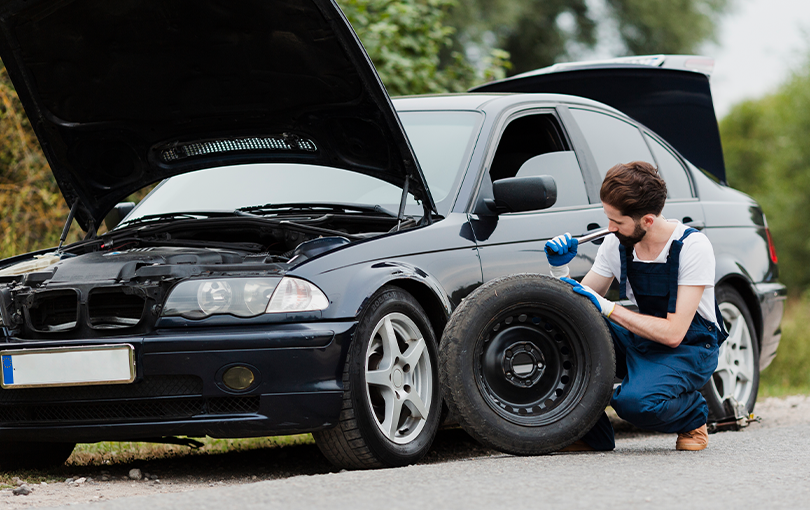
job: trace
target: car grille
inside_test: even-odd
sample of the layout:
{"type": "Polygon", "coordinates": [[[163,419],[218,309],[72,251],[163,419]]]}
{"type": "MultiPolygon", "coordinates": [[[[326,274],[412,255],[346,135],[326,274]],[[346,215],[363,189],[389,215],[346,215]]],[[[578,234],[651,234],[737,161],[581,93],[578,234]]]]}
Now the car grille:
{"type": "Polygon", "coordinates": [[[96,330],[114,330],[138,326],[144,316],[146,308],[146,298],[128,291],[131,289],[123,287],[107,287],[94,289],[90,293],[86,305],[81,305],[76,290],[58,290],[38,292],[31,297],[31,305],[26,309],[30,328],[39,333],[58,333],[74,330],[80,322],[86,321],[89,327],[96,330]],[[86,306],[86,320],[84,314],[80,312],[80,306],[86,306]]]}
{"type": "Polygon", "coordinates": [[[40,424],[53,423],[96,423],[127,422],[149,420],[175,420],[207,415],[248,414],[259,412],[259,396],[202,398],[202,380],[194,376],[163,376],[147,378],[138,383],[126,385],[113,385],[0,390],[0,425],[40,424]]]}
{"type": "Polygon", "coordinates": [[[131,327],[137,325],[142,318],[146,300],[139,296],[125,293],[123,288],[101,288],[93,290],[90,294],[88,302],[88,317],[90,326],[96,329],[117,329],[131,327]]]}
{"type": "Polygon", "coordinates": [[[34,299],[33,303],[28,310],[29,319],[32,329],[39,332],[54,332],[70,330],[77,325],[78,317],[78,294],[71,290],[40,292],[34,299]]]}

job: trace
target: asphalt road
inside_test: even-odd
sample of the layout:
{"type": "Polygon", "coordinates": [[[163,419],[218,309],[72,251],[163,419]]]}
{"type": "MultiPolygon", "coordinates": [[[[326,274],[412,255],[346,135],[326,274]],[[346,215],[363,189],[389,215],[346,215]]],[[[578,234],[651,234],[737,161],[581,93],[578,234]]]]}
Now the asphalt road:
{"type": "Polygon", "coordinates": [[[125,498],[102,502],[66,506],[58,508],[106,510],[150,509],[197,510],[292,508],[371,510],[419,509],[424,508],[463,509],[493,508],[514,509],[537,508],[653,508],[657,509],[712,508],[761,509],[810,508],[810,424],[804,423],[772,428],[751,427],[743,431],[718,433],[710,436],[710,448],[702,452],[675,452],[673,435],[644,435],[619,439],[615,452],[556,454],[538,457],[484,456],[385,470],[345,472],[294,477],[229,487],[204,489],[189,492],[125,498]]]}

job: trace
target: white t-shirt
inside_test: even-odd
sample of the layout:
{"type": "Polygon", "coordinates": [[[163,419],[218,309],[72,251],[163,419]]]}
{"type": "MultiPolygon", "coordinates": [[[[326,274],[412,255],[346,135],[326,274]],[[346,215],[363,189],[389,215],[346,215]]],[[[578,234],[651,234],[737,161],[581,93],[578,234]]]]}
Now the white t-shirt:
{"type": "MultiPolygon", "coordinates": [[[[711,243],[705,235],[699,232],[694,232],[685,239],[680,255],[678,285],[701,286],[705,287],[697,312],[704,318],[716,324],[714,287],[715,265],[715,259],[711,243]]],[[[619,282],[621,276],[620,245],[618,238],[612,235],[606,237],[598,251],[597,256],[592,268],[595,273],[605,277],[614,277],[619,282]]],[[[654,261],[647,261],[639,260],[634,249],[633,256],[635,261],[646,263],[666,263],[672,241],[680,239],[688,227],[675,220],[667,220],[678,224],[667,243],[654,261]]],[[[637,304],[628,278],[626,290],[627,296],[633,303],[637,304]]]]}

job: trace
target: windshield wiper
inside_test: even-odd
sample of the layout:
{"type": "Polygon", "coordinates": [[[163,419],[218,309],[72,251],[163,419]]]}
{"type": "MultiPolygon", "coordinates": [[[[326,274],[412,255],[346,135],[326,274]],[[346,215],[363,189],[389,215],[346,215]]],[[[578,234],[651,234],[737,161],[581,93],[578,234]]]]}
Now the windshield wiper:
{"type": "Polygon", "coordinates": [[[396,214],[378,205],[368,206],[354,204],[332,203],[268,203],[268,204],[238,208],[236,211],[250,213],[259,215],[266,214],[280,214],[291,213],[295,214],[306,213],[314,213],[318,214],[325,213],[365,213],[380,214],[396,218],[396,214]]]}
{"type": "Polygon", "coordinates": [[[218,212],[207,211],[203,212],[180,212],[153,214],[139,217],[123,222],[116,228],[120,230],[122,226],[128,227],[134,225],[145,223],[157,223],[162,221],[188,219],[203,219],[219,217],[231,217],[239,214],[234,212],[218,212]]]}

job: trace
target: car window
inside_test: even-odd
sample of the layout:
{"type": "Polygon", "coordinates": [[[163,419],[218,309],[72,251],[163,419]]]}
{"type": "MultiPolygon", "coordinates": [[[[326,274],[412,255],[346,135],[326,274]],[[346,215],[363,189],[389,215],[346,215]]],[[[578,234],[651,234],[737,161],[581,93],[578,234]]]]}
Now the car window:
{"type": "Polygon", "coordinates": [[[502,134],[490,168],[490,177],[493,182],[504,178],[546,175],[553,177],[557,186],[557,201],[552,208],[587,205],[588,201],[581,171],[574,152],[570,150],[559,123],[553,115],[548,114],[523,115],[509,122],[502,134]]]}
{"type": "Polygon", "coordinates": [[[178,212],[207,211],[232,211],[238,208],[274,203],[344,203],[370,205],[379,205],[391,211],[397,211],[401,195],[401,188],[378,179],[359,173],[337,168],[310,165],[285,163],[281,164],[252,164],[211,168],[175,176],[164,181],[143,200],[138,205],[126,219],[131,220],[144,216],[178,212]]]}
{"type": "Polygon", "coordinates": [[[601,181],[609,169],[619,163],[628,163],[632,161],[643,161],[654,163],[654,160],[638,128],[632,124],[613,116],[590,110],[571,108],[570,111],[588,144],[597,166],[601,181]]]}
{"type": "Polygon", "coordinates": [[[399,115],[428,184],[433,200],[438,203],[445,200],[449,192],[461,178],[462,170],[465,169],[474,140],[473,133],[481,118],[481,114],[477,112],[461,111],[441,111],[439,112],[400,112],[399,115]]]}
{"type": "Polygon", "coordinates": [[[670,151],[654,138],[645,133],[645,137],[648,142],[651,149],[656,160],[659,173],[666,182],[668,194],[668,198],[675,199],[693,198],[688,176],[680,162],[670,151]]]}
{"type": "Polygon", "coordinates": [[[489,172],[492,181],[516,176],[518,171],[524,163],[535,156],[547,153],[567,150],[568,148],[555,117],[547,114],[540,115],[527,115],[519,117],[509,122],[501,136],[489,172]]]}
{"type": "Polygon", "coordinates": [[[557,188],[557,199],[554,205],[550,209],[583,205],[588,205],[588,198],[576,156],[573,151],[559,151],[535,156],[524,163],[518,171],[516,177],[548,175],[554,178],[557,188]]]}
{"type": "MultiPolygon", "coordinates": [[[[166,180],[138,205],[126,219],[131,220],[148,215],[196,211],[232,211],[238,208],[274,203],[326,202],[381,206],[393,212],[398,211],[402,191],[400,187],[361,173],[336,168],[302,164],[265,163],[212,168],[179,175],[166,180]]],[[[440,213],[445,215],[453,198],[449,192],[456,187],[469,161],[470,153],[480,127],[480,112],[404,112],[400,116],[440,213]]],[[[406,214],[420,214],[422,209],[409,194],[406,214]]]]}

